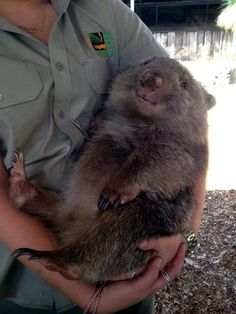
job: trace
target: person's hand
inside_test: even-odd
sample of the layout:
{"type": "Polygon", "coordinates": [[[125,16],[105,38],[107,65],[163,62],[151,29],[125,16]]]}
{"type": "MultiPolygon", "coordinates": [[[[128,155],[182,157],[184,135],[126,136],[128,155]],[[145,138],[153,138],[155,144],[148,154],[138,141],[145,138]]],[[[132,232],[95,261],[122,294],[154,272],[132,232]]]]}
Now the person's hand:
{"type": "MultiPolygon", "coordinates": [[[[148,264],[145,270],[138,276],[133,279],[121,281],[112,282],[106,285],[100,297],[97,312],[100,313],[109,313],[118,311],[128,307],[141,301],[147,297],[152,295],[165,286],[166,282],[161,274],[161,270],[163,263],[162,259],[159,257],[154,257],[148,264]]],[[[171,264],[168,268],[168,273],[171,279],[174,280],[180,274],[186,250],[185,245],[180,245],[174,258],[171,264]]]]}
{"type": "MultiPolygon", "coordinates": [[[[157,255],[161,257],[163,262],[162,265],[163,268],[171,262],[172,262],[175,257],[178,250],[181,244],[184,243],[185,245],[185,254],[187,250],[186,240],[185,242],[183,235],[180,232],[179,234],[172,236],[155,238],[151,238],[140,243],[139,248],[143,250],[152,250],[156,251],[157,255]]],[[[182,264],[184,261],[184,257],[183,255],[183,259],[182,264]]]]}

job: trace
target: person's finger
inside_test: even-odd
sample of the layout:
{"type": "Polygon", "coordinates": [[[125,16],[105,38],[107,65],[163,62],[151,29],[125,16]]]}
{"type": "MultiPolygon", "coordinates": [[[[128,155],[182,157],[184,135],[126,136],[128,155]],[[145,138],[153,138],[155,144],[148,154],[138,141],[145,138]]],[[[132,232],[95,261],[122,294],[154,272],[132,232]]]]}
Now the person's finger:
{"type": "Polygon", "coordinates": [[[149,238],[151,239],[147,239],[143,241],[139,244],[139,248],[142,250],[149,250],[153,249],[153,248],[156,244],[158,240],[157,238],[149,238]]]}
{"type": "Polygon", "coordinates": [[[176,278],[180,273],[184,263],[185,254],[186,254],[187,247],[185,243],[182,243],[179,248],[175,257],[172,261],[171,265],[166,267],[165,269],[172,274],[173,277],[170,278],[176,278]]]}
{"type": "Polygon", "coordinates": [[[152,288],[159,276],[159,273],[161,269],[162,265],[162,260],[160,257],[156,257],[149,262],[146,268],[141,275],[136,278],[135,280],[131,281],[135,290],[139,292],[143,297],[147,296],[151,294],[153,289],[152,288]]]}
{"type": "MultiPolygon", "coordinates": [[[[186,244],[181,244],[179,248],[175,257],[171,263],[171,265],[165,268],[165,270],[168,274],[171,279],[174,280],[180,275],[184,262],[184,260],[186,252],[186,244]]],[[[165,280],[161,274],[161,271],[159,275],[159,276],[154,287],[153,293],[159,290],[161,288],[166,285],[166,281],[165,280]]]]}
{"type": "Polygon", "coordinates": [[[171,235],[173,236],[157,237],[153,237],[145,240],[141,242],[140,243],[138,247],[142,250],[154,250],[158,247],[159,243],[165,243],[165,241],[168,242],[175,239],[176,237],[176,235],[171,235]]]}
{"type": "MultiPolygon", "coordinates": [[[[188,248],[186,243],[182,243],[181,245],[183,252],[182,259],[183,257],[182,263],[183,265],[184,261],[188,248]]],[[[174,259],[168,263],[165,267],[167,269],[169,269],[171,266],[172,268],[173,262],[175,262],[176,257],[174,257],[174,259]]]]}
{"type": "MultiPolygon", "coordinates": [[[[123,281],[123,285],[124,284],[128,287],[134,287],[138,288],[140,286],[150,286],[153,282],[154,284],[159,275],[159,272],[162,266],[162,260],[160,257],[156,257],[152,259],[151,259],[145,267],[140,275],[132,279],[131,281],[129,277],[128,280],[122,281],[120,281],[121,285],[123,281]]],[[[113,282],[112,280],[111,283],[113,282]]]]}

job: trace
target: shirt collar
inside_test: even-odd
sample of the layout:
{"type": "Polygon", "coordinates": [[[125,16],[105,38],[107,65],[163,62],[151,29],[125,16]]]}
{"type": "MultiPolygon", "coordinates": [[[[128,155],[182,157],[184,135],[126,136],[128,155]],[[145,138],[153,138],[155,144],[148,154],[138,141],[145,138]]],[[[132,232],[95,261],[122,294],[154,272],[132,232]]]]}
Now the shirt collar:
{"type": "Polygon", "coordinates": [[[67,8],[70,2],[70,0],[51,0],[52,5],[53,5],[58,13],[58,14],[62,14],[67,8]]]}

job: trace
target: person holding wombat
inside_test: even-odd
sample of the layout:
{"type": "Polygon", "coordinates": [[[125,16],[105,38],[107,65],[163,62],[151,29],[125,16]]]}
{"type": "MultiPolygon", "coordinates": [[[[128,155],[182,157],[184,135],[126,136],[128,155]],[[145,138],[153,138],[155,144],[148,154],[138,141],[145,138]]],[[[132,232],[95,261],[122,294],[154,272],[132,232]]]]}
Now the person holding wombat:
{"type": "MultiPolygon", "coordinates": [[[[1,262],[0,269],[0,313],[48,313],[82,311],[86,306],[97,288],[94,284],[66,279],[67,273],[50,272],[38,263],[19,257],[19,262],[9,253],[21,247],[30,247],[40,250],[54,250],[54,243],[46,228],[37,220],[13,208],[8,199],[8,175],[5,169],[11,169],[13,152],[19,147],[23,148],[25,155],[25,165],[27,176],[31,182],[50,190],[59,191],[63,189],[64,178],[70,169],[69,162],[77,157],[84,141],[87,137],[87,131],[92,120],[101,107],[106,95],[109,81],[120,71],[130,65],[135,64],[152,56],[168,56],[154,40],[150,32],[128,8],[119,1],[78,1],[46,1],[42,0],[26,1],[15,0],[11,1],[3,0],[0,4],[0,38],[1,100],[0,107],[1,149],[2,161],[1,168],[0,213],[1,217],[0,238],[2,245],[0,249],[1,262]]],[[[153,308],[151,295],[164,286],[169,279],[173,280],[180,274],[186,250],[182,233],[177,235],[155,239],[151,237],[138,245],[144,250],[153,250],[158,252],[158,256],[153,257],[143,272],[134,279],[124,280],[108,284],[101,295],[98,307],[98,313],[108,313],[121,311],[121,313],[152,313],[153,308]],[[165,269],[166,273],[161,274],[160,269],[165,269]]],[[[194,198],[197,202],[191,224],[193,233],[198,234],[204,198],[205,169],[192,187],[194,198]]]]}

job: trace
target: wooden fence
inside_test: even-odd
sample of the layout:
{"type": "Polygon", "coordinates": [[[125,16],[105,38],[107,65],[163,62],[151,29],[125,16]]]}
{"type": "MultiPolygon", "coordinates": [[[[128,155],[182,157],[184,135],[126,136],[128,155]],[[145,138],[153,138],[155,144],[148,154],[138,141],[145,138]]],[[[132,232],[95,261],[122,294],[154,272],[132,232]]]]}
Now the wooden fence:
{"type": "Polygon", "coordinates": [[[212,30],[194,30],[196,31],[188,30],[164,31],[153,31],[154,35],[156,39],[168,52],[170,56],[179,60],[210,60],[208,59],[221,60],[236,61],[236,32],[231,32],[218,29],[212,30]]]}

